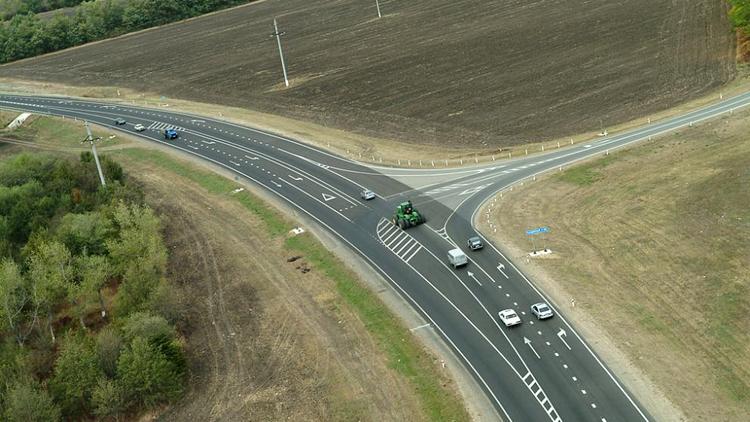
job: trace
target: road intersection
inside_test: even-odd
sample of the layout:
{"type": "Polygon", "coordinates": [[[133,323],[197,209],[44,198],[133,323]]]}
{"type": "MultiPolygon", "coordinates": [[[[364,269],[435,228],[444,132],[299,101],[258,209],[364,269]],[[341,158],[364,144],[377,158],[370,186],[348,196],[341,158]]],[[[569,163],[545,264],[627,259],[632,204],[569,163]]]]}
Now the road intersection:
{"type": "Polygon", "coordinates": [[[453,350],[492,402],[501,418],[510,421],[631,421],[652,419],[567,321],[559,308],[554,318],[536,321],[528,310],[533,303],[549,301],[499,249],[483,238],[485,249],[474,253],[465,246],[465,239],[475,233],[476,212],[489,198],[521,181],[615,149],[712,118],[750,104],[750,92],[670,119],[626,132],[546,153],[465,168],[417,170],[370,166],[343,158],[288,138],[204,116],[70,98],[31,96],[0,95],[0,108],[77,118],[133,134],[200,158],[244,178],[280,198],[340,239],[385,279],[419,313],[453,350]],[[388,221],[396,203],[409,198],[427,217],[428,223],[402,232],[388,221]],[[461,247],[471,259],[467,268],[455,270],[448,265],[445,254],[452,247],[461,247]],[[525,322],[509,330],[497,320],[498,310],[513,307],[525,322]],[[168,127],[179,128],[180,138],[166,141],[158,130],[168,127]],[[379,194],[373,201],[361,201],[358,193],[366,187],[379,194]],[[132,128],[139,123],[151,129],[139,133],[132,128]],[[115,117],[128,120],[125,126],[114,126],[115,117]]]}

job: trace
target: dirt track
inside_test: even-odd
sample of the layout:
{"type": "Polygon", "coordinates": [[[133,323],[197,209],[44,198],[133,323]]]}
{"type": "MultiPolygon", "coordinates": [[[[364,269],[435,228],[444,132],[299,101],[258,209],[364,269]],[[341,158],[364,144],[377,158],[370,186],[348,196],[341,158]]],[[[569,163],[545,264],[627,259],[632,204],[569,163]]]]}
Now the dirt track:
{"type": "Polygon", "coordinates": [[[506,0],[502,1],[448,0],[381,2],[384,18],[377,20],[373,3],[349,0],[309,2],[268,0],[210,16],[1,67],[0,76],[96,86],[120,86],[164,96],[243,107],[298,118],[367,135],[414,142],[499,147],[597,130],[601,123],[607,126],[658,111],[701,95],[734,77],[734,42],[722,0],[632,0],[624,2],[573,0],[506,0]],[[275,42],[270,37],[273,16],[278,17],[292,86],[284,90],[275,42]]]}
{"type": "Polygon", "coordinates": [[[377,346],[356,317],[339,305],[331,281],[314,272],[303,274],[294,267],[302,261],[287,264],[282,241],[269,239],[257,226],[262,223],[231,201],[220,199],[167,172],[141,163],[128,161],[128,166],[145,185],[148,199],[165,218],[170,252],[169,278],[180,284],[181,297],[188,306],[185,330],[190,333],[187,343],[191,372],[190,389],[185,398],[168,410],[165,420],[258,420],[424,420],[422,409],[408,382],[389,369],[377,346]]]}

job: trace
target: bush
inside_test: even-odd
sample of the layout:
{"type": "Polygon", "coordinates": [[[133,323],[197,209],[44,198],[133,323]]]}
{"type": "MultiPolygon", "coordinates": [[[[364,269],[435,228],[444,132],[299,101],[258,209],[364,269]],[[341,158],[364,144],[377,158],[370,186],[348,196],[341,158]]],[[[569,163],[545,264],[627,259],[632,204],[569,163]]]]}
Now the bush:
{"type": "Polygon", "coordinates": [[[100,379],[93,393],[92,402],[94,409],[93,413],[97,416],[104,418],[117,418],[126,410],[125,401],[125,397],[122,389],[116,381],[107,379],[100,379]]]}
{"type": "Polygon", "coordinates": [[[98,358],[93,342],[90,338],[80,335],[75,335],[66,338],[56,362],[53,376],[50,382],[50,390],[56,402],[60,404],[63,414],[68,418],[79,417],[88,413],[91,408],[91,398],[98,381],[102,376],[98,358]]]}
{"type": "Polygon", "coordinates": [[[117,366],[117,362],[121,352],[123,344],[121,337],[118,334],[116,330],[111,327],[106,327],[97,334],[96,341],[96,348],[99,365],[103,371],[109,378],[113,378],[116,376],[117,366]]]}
{"type": "Polygon", "coordinates": [[[154,315],[147,312],[138,312],[129,316],[122,329],[126,342],[130,342],[137,337],[142,337],[150,341],[155,338],[163,336],[169,338],[170,340],[174,338],[174,329],[163,317],[154,315]]]}
{"type": "Polygon", "coordinates": [[[182,291],[176,288],[166,279],[162,279],[153,293],[151,299],[149,308],[155,313],[162,316],[171,324],[182,330],[187,322],[187,310],[184,297],[182,291]]]}
{"type": "Polygon", "coordinates": [[[31,384],[25,383],[18,383],[9,389],[6,401],[5,416],[5,420],[13,422],[17,421],[30,422],[50,422],[60,420],[60,410],[52,401],[48,394],[31,384]]]}
{"type": "Polygon", "coordinates": [[[730,3],[732,6],[730,10],[730,17],[735,27],[743,29],[746,33],[750,33],[750,0],[730,0],[730,3]]]}
{"type": "Polygon", "coordinates": [[[57,229],[57,238],[61,240],[74,255],[81,255],[85,250],[88,254],[97,255],[101,255],[106,253],[106,240],[115,232],[111,221],[99,212],[90,212],[85,214],[68,213],[61,220],[57,229]]]}
{"type": "Polygon", "coordinates": [[[142,337],[136,337],[127,350],[123,352],[118,361],[118,376],[125,395],[130,403],[140,406],[151,406],[155,404],[175,399],[181,394],[183,373],[155,346],[142,337]]]}

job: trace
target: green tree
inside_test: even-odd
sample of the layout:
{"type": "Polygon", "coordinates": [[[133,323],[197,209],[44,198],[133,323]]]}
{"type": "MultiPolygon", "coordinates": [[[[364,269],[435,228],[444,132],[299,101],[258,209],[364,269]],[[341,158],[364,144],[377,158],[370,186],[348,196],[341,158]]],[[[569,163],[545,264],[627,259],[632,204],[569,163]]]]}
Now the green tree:
{"type": "Polygon", "coordinates": [[[47,314],[47,324],[53,344],[56,339],[52,324],[53,309],[61,302],[67,298],[68,284],[72,281],[73,272],[72,257],[64,244],[56,241],[47,242],[43,241],[31,253],[28,264],[31,283],[31,297],[36,309],[47,314]]]}
{"type": "Polygon", "coordinates": [[[122,389],[116,380],[106,379],[100,379],[93,393],[92,404],[94,409],[93,412],[96,416],[103,418],[118,418],[126,410],[125,395],[122,389]]]}
{"type": "Polygon", "coordinates": [[[61,220],[56,230],[56,237],[65,244],[73,255],[82,255],[86,253],[94,255],[102,255],[107,252],[106,245],[106,240],[114,234],[114,228],[111,221],[100,212],[90,212],[81,214],[73,213],[67,213],[61,220]]]}
{"type": "Polygon", "coordinates": [[[71,36],[71,19],[67,16],[61,13],[56,13],[52,19],[44,26],[49,39],[48,44],[48,51],[55,51],[64,49],[74,45],[74,40],[71,36]]]}
{"type": "Polygon", "coordinates": [[[129,342],[138,337],[142,337],[150,341],[157,337],[164,336],[170,339],[175,338],[175,332],[173,327],[168,323],[164,317],[145,312],[136,312],[128,317],[122,327],[123,334],[126,341],[129,342]]]}
{"type": "Polygon", "coordinates": [[[8,38],[4,46],[5,53],[9,60],[15,60],[35,55],[39,53],[38,46],[32,43],[32,39],[40,28],[40,23],[38,18],[32,14],[26,15],[17,15],[12,18],[8,24],[8,38]]]}
{"type": "Polygon", "coordinates": [[[0,328],[4,324],[12,333],[19,345],[23,345],[26,336],[21,333],[20,325],[23,319],[23,312],[24,308],[29,301],[29,297],[24,280],[16,263],[11,260],[6,258],[0,265],[0,317],[0,328]]]}
{"type": "Polygon", "coordinates": [[[162,316],[173,325],[178,327],[187,321],[187,311],[184,293],[179,289],[174,287],[172,283],[166,279],[162,279],[156,288],[152,293],[149,305],[149,309],[162,316]]]}
{"type": "Polygon", "coordinates": [[[729,0],[732,6],[729,13],[732,21],[735,27],[741,28],[747,32],[750,32],[750,10],[750,0],[729,0]]]}
{"type": "Polygon", "coordinates": [[[132,312],[145,309],[151,295],[158,285],[166,270],[167,254],[160,232],[160,221],[150,208],[137,205],[130,206],[120,203],[114,211],[115,224],[119,229],[119,238],[107,242],[113,266],[117,274],[121,274],[123,278],[117,294],[117,304],[120,314],[126,315],[132,312]]]}
{"type": "Polygon", "coordinates": [[[31,372],[27,358],[27,350],[9,338],[4,338],[0,340],[0,419],[2,419],[3,412],[2,409],[6,408],[6,400],[8,396],[8,391],[16,384],[20,382],[28,382],[32,381],[32,377],[31,372]]]}
{"type": "Polygon", "coordinates": [[[96,348],[100,367],[109,378],[113,378],[116,376],[117,368],[117,362],[122,349],[122,340],[115,329],[110,327],[106,327],[97,334],[96,341],[96,348]]]}
{"type": "Polygon", "coordinates": [[[118,361],[118,375],[122,388],[130,402],[140,406],[148,406],[178,398],[182,391],[182,374],[177,367],[164,356],[158,348],[142,337],[136,337],[132,342],[129,348],[123,352],[118,361]]]}
{"type": "Polygon", "coordinates": [[[5,409],[5,420],[13,422],[17,421],[30,422],[48,422],[60,420],[60,411],[47,393],[28,383],[18,383],[10,388],[7,395],[5,409]]]}
{"type": "Polygon", "coordinates": [[[80,284],[81,303],[87,303],[89,297],[94,296],[98,298],[102,319],[106,318],[107,312],[102,293],[102,291],[112,273],[111,266],[106,256],[98,255],[82,255],[77,258],[77,265],[81,279],[80,284]]]}
{"type": "Polygon", "coordinates": [[[49,384],[51,392],[56,402],[60,404],[63,414],[68,418],[79,417],[88,413],[91,408],[91,398],[98,381],[103,375],[93,341],[89,337],[82,335],[73,335],[66,338],[55,363],[54,374],[49,384]]]}

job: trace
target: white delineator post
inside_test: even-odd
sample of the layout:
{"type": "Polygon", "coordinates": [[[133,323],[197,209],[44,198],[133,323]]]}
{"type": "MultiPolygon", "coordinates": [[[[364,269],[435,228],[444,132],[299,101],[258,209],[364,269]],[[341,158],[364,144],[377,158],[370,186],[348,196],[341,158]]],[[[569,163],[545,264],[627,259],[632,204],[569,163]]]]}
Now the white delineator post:
{"type": "Polygon", "coordinates": [[[274,17],[274,33],[271,35],[276,37],[283,72],[285,84],[287,88],[289,85],[285,63],[281,44],[280,40],[280,36],[284,35],[286,32],[278,32],[277,22],[274,17]]]}

